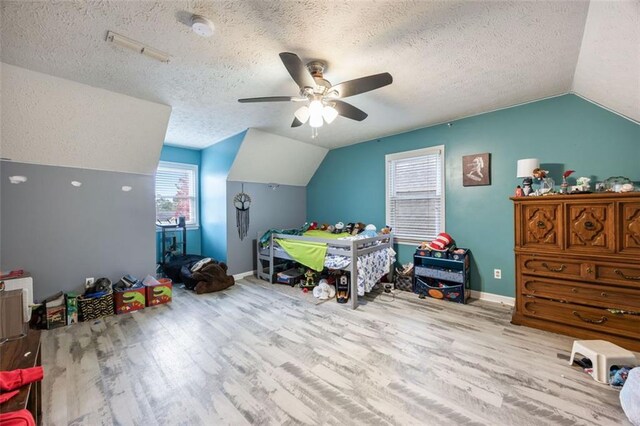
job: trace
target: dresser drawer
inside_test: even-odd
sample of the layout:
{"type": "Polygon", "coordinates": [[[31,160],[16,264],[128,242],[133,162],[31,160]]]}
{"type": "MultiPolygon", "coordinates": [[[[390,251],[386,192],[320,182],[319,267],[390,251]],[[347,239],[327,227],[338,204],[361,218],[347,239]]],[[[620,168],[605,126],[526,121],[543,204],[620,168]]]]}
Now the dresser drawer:
{"type": "Polygon", "coordinates": [[[640,316],[634,315],[628,315],[612,314],[605,309],[593,308],[578,305],[531,297],[522,297],[520,299],[522,314],[529,317],[552,321],[567,325],[618,335],[631,339],[640,338],[640,316]]]}
{"type": "Polygon", "coordinates": [[[577,260],[566,260],[559,256],[554,258],[548,258],[533,256],[522,255],[520,258],[520,269],[521,273],[526,274],[538,275],[552,277],[577,279],[586,278],[583,274],[583,261],[577,260]]]}
{"type": "Polygon", "coordinates": [[[577,304],[588,305],[596,307],[617,309],[636,312],[640,312],[640,293],[636,290],[565,281],[542,278],[531,276],[522,276],[521,281],[522,284],[520,290],[521,294],[559,300],[566,302],[577,304]]]}
{"type": "Polygon", "coordinates": [[[640,289],[640,265],[616,264],[595,264],[595,277],[598,282],[606,283],[639,289],[640,289]]]}

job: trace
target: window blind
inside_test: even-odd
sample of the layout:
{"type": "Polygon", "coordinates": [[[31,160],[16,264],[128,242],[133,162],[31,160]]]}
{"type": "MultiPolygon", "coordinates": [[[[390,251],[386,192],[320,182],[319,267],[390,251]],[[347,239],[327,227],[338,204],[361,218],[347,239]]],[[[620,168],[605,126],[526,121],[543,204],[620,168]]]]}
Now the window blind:
{"type": "Polygon", "coordinates": [[[156,219],[164,222],[174,217],[177,223],[177,217],[184,216],[187,225],[197,225],[197,166],[193,165],[174,163],[161,162],[157,170],[155,182],[156,206],[156,219]]]}
{"type": "Polygon", "coordinates": [[[404,153],[387,156],[387,222],[393,229],[394,234],[399,240],[418,241],[432,240],[444,229],[444,203],[443,156],[442,151],[438,149],[418,150],[415,155],[404,153]]]}

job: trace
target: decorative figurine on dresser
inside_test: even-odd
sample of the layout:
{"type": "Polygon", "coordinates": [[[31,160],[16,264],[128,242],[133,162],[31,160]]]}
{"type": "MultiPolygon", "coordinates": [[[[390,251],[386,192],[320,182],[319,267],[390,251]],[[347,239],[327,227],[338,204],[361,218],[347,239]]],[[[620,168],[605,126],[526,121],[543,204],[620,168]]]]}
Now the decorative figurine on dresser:
{"type": "Polygon", "coordinates": [[[640,352],[640,192],[624,193],[605,193],[562,195],[551,195],[543,197],[513,197],[515,217],[516,303],[512,324],[524,325],[586,339],[600,339],[610,341],[630,350],[640,352]]]}

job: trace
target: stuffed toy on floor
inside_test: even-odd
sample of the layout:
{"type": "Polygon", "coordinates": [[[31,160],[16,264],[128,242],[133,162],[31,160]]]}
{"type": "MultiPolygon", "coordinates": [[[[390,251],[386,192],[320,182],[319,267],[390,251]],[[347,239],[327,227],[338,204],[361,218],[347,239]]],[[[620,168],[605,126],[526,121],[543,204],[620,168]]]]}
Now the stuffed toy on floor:
{"type": "Polygon", "coordinates": [[[223,290],[235,284],[233,276],[227,275],[227,265],[223,262],[212,260],[193,273],[191,278],[197,282],[195,289],[196,293],[199,294],[214,292],[223,290]]]}

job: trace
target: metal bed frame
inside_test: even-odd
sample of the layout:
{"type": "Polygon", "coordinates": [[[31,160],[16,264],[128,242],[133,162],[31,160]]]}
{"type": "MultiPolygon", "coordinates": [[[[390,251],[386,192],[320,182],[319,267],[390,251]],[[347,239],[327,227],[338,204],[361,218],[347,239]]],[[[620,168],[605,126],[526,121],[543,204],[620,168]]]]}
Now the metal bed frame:
{"type": "MultiPolygon", "coordinates": [[[[258,277],[274,283],[273,277],[275,272],[275,268],[274,259],[282,259],[296,261],[283,250],[276,250],[275,247],[279,244],[275,240],[279,238],[284,239],[323,243],[327,244],[327,254],[333,254],[350,257],[350,264],[347,270],[350,272],[350,296],[352,309],[355,309],[358,305],[357,283],[358,279],[357,261],[358,257],[369,253],[388,248],[393,248],[393,234],[384,234],[369,238],[356,240],[345,240],[327,239],[275,233],[271,235],[269,242],[269,247],[265,249],[261,248],[259,238],[256,242],[256,264],[258,277]],[[268,273],[264,271],[267,267],[263,266],[262,261],[268,262],[268,273]],[[381,244],[369,245],[378,241],[381,244]]],[[[393,266],[389,271],[392,272],[393,266]]]]}

